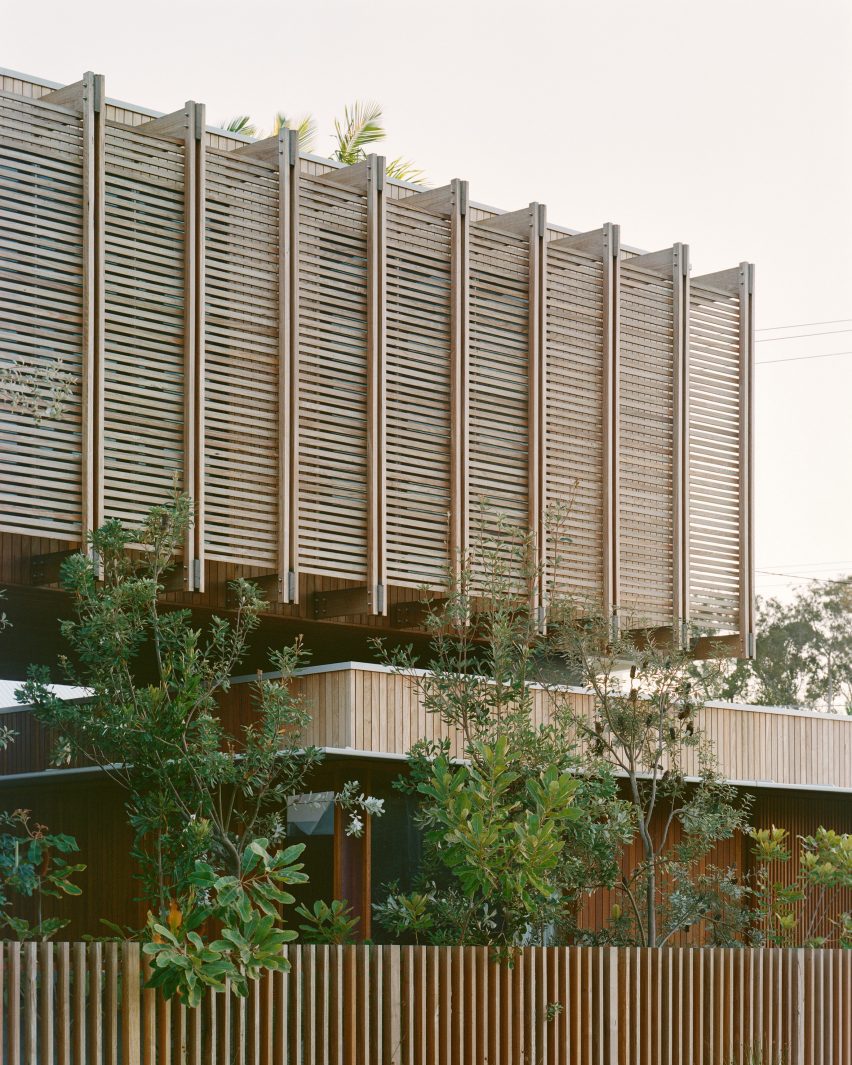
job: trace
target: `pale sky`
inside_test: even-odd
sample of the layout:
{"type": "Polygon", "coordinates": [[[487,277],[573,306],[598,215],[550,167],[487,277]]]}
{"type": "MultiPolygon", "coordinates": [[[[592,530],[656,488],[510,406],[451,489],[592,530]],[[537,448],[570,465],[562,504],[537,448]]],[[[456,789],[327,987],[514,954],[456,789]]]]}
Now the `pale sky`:
{"type": "MultiPolygon", "coordinates": [[[[852,354],[779,363],[770,360],[852,351],[852,4],[847,0],[791,3],[787,0],[643,0],[628,2],[431,0],[420,4],[310,0],[295,3],[150,0],[143,4],[2,1],[0,65],[61,82],[75,81],[88,69],[105,75],[108,96],[164,111],[176,110],[187,98],[206,103],[211,123],[244,112],[269,126],[274,111],[313,112],[322,130],[318,150],[328,150],[332,120],[354,98],[381,100],[390,137],[381,150],[415,159],[433,185],[457,176],[470,180],[472,199],[508,209],[543,201],[553,222],[580,229],[618,221],[624,242],[653,250],[680,241],[690,243],[694,274],[725,268],[747,258],[757,264],[758,367],[757,372],[757,568],[827,578],[852,570],[852,354]],[[769,327],[809,324],[775,333],[769,327]]],[[[791,580],[758,571],[758,592],[783,595],[791,580]]]]}

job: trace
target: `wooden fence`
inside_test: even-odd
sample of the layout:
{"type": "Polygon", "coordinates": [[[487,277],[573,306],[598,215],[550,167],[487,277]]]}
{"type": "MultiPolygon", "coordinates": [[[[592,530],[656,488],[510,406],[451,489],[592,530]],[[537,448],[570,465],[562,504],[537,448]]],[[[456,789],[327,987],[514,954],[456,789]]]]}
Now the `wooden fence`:
{"type": "Polygon", "coordinates": [[[168,1003],[144,986],[143,961],[138,943],[5,944],[2,951],[2,1045],[7,1065],[330,1065],[658,1065],[740,1065],[753,1060],[791,1065],[847,1065],[852,1059],[852,951],[682,949],[534,948],[522,951],[512,968],[491,962],[486,948],[368,947],[290,947],[291,972],[263,979],[245,1002],[227,994],[212,994],[195,1010],[168,1003]]]}

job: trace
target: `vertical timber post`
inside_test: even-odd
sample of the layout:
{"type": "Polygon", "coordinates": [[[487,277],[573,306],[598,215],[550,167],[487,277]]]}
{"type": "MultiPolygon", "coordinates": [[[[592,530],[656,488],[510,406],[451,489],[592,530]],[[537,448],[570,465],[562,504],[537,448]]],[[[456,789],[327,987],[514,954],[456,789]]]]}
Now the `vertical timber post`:
{"type": "Polygon", "coordinates": [[[204,104],[192,104],[192,121],[187,154],[192,156],[194,177],[194,193],[191,209],[193,222],[192,237],[192,329],[191,372],[194,385],[192,391],[194,406],[192,422],[195,429],[188,444],[192,452],[191,464],[187,472],[187,485],[195,504],[194,537],[191,568],[187,570],[188,588],[203,593],[205,581],[205,288],[206,149],[205,140],[206,113],[204,104]]]}
{"type": "Polygon", "coordinates": [[[539,628],[543,628],[545,622],[547,509],[546,473],[546,207],[533,202],[530,206],[529,289],[528,418],[528,525],[532,551],[530,562],[532,585],[530,606],[539,628]]]}
{"type": "Polygon", "coordinates": [[[743,658],[754,658],[753,577],[753,416],[754,346],[754,265],[745,262],[740,264],[739,294],[740,306],[740,573],[740,653],[743,658]]]}
{"type": "Polygon", "coordinates": [[[298,536],[299,468],[299,292],[298,262],[299,190],[300,163],[297,132],[283,127],[278,136],[279,209],[279,411],[278,423],[279,443],[279,497],[278,602],[298,603],[299,595],[298,536]]]}
{"type": "Polygon", "coordinates": [[[103,522],[103,353],[104,317],[104,76],[86,72],[82,82],[83,146],[83,211],[84,255],[83,276],[84,321],[82,389],[82,490],[81,547],[85,551],[89,534],[103,522]]]}
{"type": "Polygon", "coordinates": [[[453,179],[451,195],[451,369],[450,396],[451,418],[450,461],[451,503],[449,548],[452,571],[457,580],[465,567],[469,546],[468,462],[469,454],[469,187],[467,181],[453,179]]]}
{"type": "Polygon", "coordinates": [[[385,157],[370,155],[367,179],[367,262],[368,298],[367,321],[367,365],[368,533],[368,588],[372,614],[387,615],[386,538],[386,463],[385,448],[386,346],[385,193],[385,157]]]}
{"type": "Polygon", "coordinates": [[[618,521],[619,485],[619,414],[620,392],[619,385],[620,363],[619,355],[620,283],[620,226],[608,222],[603,228],[604,320],[604,400],[603,423],[604,445],[604,581],[604,598],[603,607],[611,616],[614,630],[618,624],[620,551],[618,521]]]}
{"type": "Polygon", "coordinates": [[[689,444],[688,436],[689,418],[688,392],[689,388],[689,250],[687,245],[677,243],[672,250],[673,308],[673,441],[672,464],[673,486],[673,633],[676,645],[684,646],[688,638],[689,608],[689,444]]]}

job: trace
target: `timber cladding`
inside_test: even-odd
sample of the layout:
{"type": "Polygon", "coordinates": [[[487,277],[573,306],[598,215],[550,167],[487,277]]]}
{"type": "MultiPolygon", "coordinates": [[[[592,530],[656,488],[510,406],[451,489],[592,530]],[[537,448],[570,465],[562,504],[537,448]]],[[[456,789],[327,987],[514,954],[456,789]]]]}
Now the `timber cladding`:
{"type": "Polygon", "coordinates": [[[503,214],[471,204],[466,181],[426,190],[390,180],[376,155],[348,169],[300,155],[291,130],[255,143],[206,129],[203,106],[191,102],[164,117],[108,103],[101,77],[89,74],[61,90],[4,77],[0,101],[2,176],[0,332],[3,362],[65,374],[69,389],[61,418],[34,426],[29,414],[4,408],[0,430],[0,531],[78,543],[106,517],[136,522],[176,484],[192,497],[197,518],[183,557],[184,592],[203,592],[210,564],[258,570],[275,582],[275,602],[295,605],[307,579],[344,581],[365,593],[343,613],[383,617],[400,589],[442,589],[449,569],[483,531],[495,535],[507,567],[518,567],[516,545],[529,538],[542,571],[538,597],[551,586],[608,607],[630,628],[688,623],[729,636],[738,654],[752,653],[752,267],[692,279],[686,245],[642,255],[624,249],[616,225],[578,235],[549,223],[541,204],[503,214]],[[547,543],[555,509],[563,510],[558,549],[547,543]]]}

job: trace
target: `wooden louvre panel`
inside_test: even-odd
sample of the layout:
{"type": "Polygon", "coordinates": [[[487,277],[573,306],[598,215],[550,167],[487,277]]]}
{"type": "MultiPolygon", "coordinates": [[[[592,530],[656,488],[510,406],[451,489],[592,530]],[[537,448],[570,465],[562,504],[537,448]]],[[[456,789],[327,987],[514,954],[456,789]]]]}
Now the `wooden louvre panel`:
{"type": "Polygon", "coordinates": [[[105,296],[104,393],[104,516],[138,524],[153,505],[162,505],[184,481],[184,324],[185,308],[185,261],[184,144],[156,138],[108,121],[105,136],[105,220],[104,277],[105,296]]]}
{"type": "Polygon", "coordinates": [[[205,240],[205,540],[208,559],[269,568],[277,566],[279,487],[278,455],[279,202],[278,171],[261,162],[208,149],[206,161],[205,240]]]}
{"type": "Polygon", "coordinates": [[[0,367],[14,368],[23,392],[34,396],[43,414],[55,395],[54,382],[64,396],[61,415],[38,421],[28,409],[13,410],[7,396],[2,399],[3,422],[0,432],[0,529],[75,541],[81,537],[82,494],[81,405],[82,393],[84,310],[83,120],[70,110],[5,93],[0,93],[0,367]]]}
{"type": "Polygon", "coordinates": [[[387,568],[389,584],[440,587],[446,582],[449,559],[450,464],[451,222],[446,219],[391,201],[386,204],[386,400],[386,454],[387,568]]]}
{"type": "Polygon", "coordinates": [[[299,272],[299,568],[305,572],[360,580],[367,576],[368,447],[367,442],[367,197],[352,190],[330,186],[303,174],[300,185],[298,266],[299,272]]]}
{"type": "Polygon", "coordinates": [[[695,629],[736,631],[739,625],[740,593],[741,438],[740,433],[740,399],[743,386],[740,353],[740,301],[738,292],[703,287],[699,277],[690,288],[688,473],[689,479],[689,617],[695,629]]]}
{"type": "Polygon", "coordinates": [[[470,284],[469,369],[470,379],[469,454],[470,540],[475,556],[478,543],[485,544],[500,570],[515,577],[521,577],[521,552],[529,532],[528,482],[529,412],[529,239],[472,225],[470,231],[470,284]]]}
{"type": "Polygon", "coordinates": [[[623,623],[629,627],[671,625],[674,611],[674,464],[673,447],[675,430],[674,297],[672,276],[637,268],[627,258],[620,263],[618,450],[618,483],[617,516],[619,535],[619,609],[623,623]]]}
{"type": "Polygon", "coordinates": [[[599,609],[604,599],[604,574],[605,378],[605,321],[604,264],[600,255],[592,256],[551,243],[547,257],[547,415],[546,452],[548,475],[549,561],[556,590],[599,609]]]}

